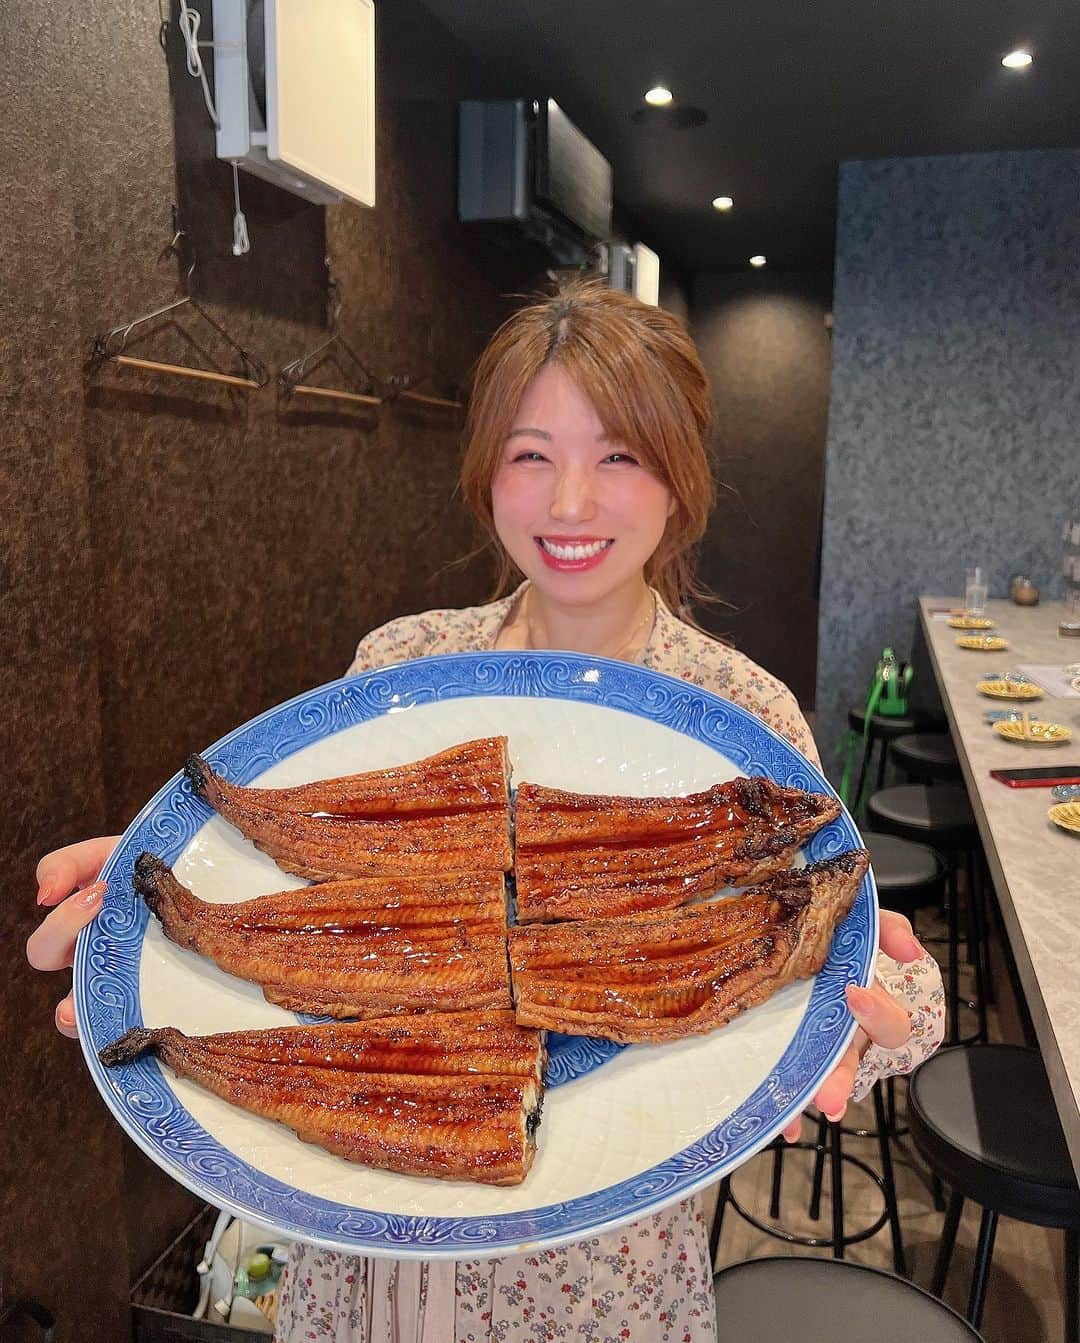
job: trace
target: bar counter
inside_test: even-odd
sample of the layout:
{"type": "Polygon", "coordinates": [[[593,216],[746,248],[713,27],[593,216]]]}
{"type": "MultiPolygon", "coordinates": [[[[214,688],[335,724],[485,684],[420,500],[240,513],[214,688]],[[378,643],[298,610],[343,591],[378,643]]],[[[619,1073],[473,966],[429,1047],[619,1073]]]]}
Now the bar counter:
{"type": "Polygon", "coordinates": [[[1080,1174],[1080,837],[1053,824],[1046,815],[1054,800],[1048,788],[1011,788],[989,777],[990,769],[1080,763],[1080,699],[1060,698],[1048,692],[1040,699],[1027,702],[992,699],[977,692],[975,683],[987,676],[1028,665],[1059,665],[1080,662],[1080,639],[1060,637],[1057,628],[1064,611],[1060,601],[1024,608],[1005,600],[989,601],[987,614],[1011,647],[1000,653],[965,650],[955,644],[959,633],[934,613],[963,604],[955,598],[920,598],[920,617],[943,702],[988,861],[1010,944],[1075,1168],[1080,1174]],[[1074,738],[1064,745],[1024,745],[1000,738],[983,718],[988,709],[1026,708],[1033,717],[1071,727],[1074,738]]]}

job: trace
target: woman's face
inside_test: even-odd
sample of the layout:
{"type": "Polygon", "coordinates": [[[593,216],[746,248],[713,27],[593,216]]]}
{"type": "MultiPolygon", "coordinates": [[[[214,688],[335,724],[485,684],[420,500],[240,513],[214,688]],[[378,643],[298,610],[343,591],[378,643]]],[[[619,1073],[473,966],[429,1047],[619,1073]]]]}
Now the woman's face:
{"type": "Polygon", "coordinates": [[[594,406],[568,375],[553,363],[538,371],[523,395],[492,483],[492,504],[496,533],[513,561],[542,593],[567,604],[595,603],[628,584],[640,583],[644,566],[658,546],[675,503],[667,487],[624,446],[607,438],[594,406]]]}

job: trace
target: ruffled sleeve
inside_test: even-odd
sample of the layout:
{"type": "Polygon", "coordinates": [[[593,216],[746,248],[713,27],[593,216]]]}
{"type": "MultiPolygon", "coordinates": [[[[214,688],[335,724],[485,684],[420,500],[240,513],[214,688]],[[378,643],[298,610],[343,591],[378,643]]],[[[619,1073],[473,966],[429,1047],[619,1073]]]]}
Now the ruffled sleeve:
{"type": "Polygon", "coordinates": [[[904,1045],[892,1051],[872,1044],[864,1055],[855,1076],[852,1095],[854,1101],[862,1100],[879,1080],[898,1074],[909,1074],[934,1053],[943,1040],[945,1028],[945,996],[939,965],[928,953],[915,962],[901,963],[879,951],[876,965],[877,977],[892,997],[906,1009],[910,1022],[910,1034],[904,1045]]]}

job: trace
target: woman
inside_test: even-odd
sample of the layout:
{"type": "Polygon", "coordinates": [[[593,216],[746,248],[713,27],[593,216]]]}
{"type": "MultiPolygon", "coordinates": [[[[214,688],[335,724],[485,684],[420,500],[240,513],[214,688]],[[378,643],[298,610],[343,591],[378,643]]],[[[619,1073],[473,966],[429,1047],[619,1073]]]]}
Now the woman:
{"type": "MultiPolygon", "coordinates": [[[[525,579],[514,592],[484,606],[397,619],[361,640],[350,673],[430,654],[498,648],[565,649],[633,661],[689,680],[748,708],[816,760],[814,741],[790,691],[767,672],[679,617],[693,591],[691,558],[706,525],[714,494],[706,454],[710,417],[707,378],[683,326],[668,314],[597,285],[578,282],[507,320],[483,355],[475,378],[461,478],[464,497],[497,547],[504,591],[514,573],[525,579]]],[[[363,1260],[295,1245],[280,1291],[278,1337],[286,1343],[325,1339],[363,1343],[473,1343],[567,1339],[711,1340],[717,1336],[706,1231],[698,1199],[689,1199],[624,1230],[538,1254],[449,1264],[363,1260]]],[[[937,1046],[944,1022],[940,975],[901,917],[884,915],[879,974],[893,989],[848,987],[848,1002],[860,1026],[855,1040],[814,1100],[831,1119],[842,1116],[850,1095],[862,1096],[879,1076],[909,1069],[937,1046]]],[[[70,966],[75,933],[100,909],[102,888],[93,882],[115,840],[89,841],[46,856],[38,866],[39,903],[57,906],[29,941],[28,957],[40,969],[70,966]]],[[[56,1010],[59,1030],[76,1034],[70,995],[56,1010]]],[[[801,1121],[795,1120],[784,1136],[797,1140],[801,1121]]]]}

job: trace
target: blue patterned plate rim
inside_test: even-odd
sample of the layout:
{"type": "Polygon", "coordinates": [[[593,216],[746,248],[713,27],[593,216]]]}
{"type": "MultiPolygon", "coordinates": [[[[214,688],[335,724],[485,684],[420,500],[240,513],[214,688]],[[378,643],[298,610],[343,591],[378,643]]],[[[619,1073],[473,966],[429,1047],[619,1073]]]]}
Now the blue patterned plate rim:
{"type": "MultiPolygon", "coordinates": [[[[708,1134],[650,1168],[595,1193],[525,1211],[474,1217],[425,1217],[366,1210],[305,1193],[246,1163],[205,1131],[178,1101],[156,1060],[145,1058],[122,1068],[104,1069],[96,1051],[142,1021],[138,992],[139,955],[148,912],[131,894],[131,873],[137,853],[151,847],[171,864],[210,816],[179,772],[141,809],[102,871],[109,887],[100,917],[80,934],[73,970],[82,1052],[96,1085],[127,1135],[174,1179],[207,1201],[269,1229],[347,1253],[432,1258],[507,1254],[570,1242],[645,1217],[717,1180],[761,1150],[806,1105],[846,1047],[856,1028],[843,996],[846,983],[871,983],[877,944],[877,896],[872,874],[868,872],[849,917],[838,931],[827,964],[817,977],[802,1022],[770,1075],[708,1134]]],[[[227,734],[202,754],[240,784],[313,742],[403,706],[467,697],[542,697],[589,703],[642,717],[708,745],[746,774],[768,776],[780,784],[837,794],[818,769],[777,732],[743,708],[694,685],[641,666],[577,654],[491,651],[424,658],[336,680],[274,707],[227,734]]],[[[809,861],[862,845],[847,809],[805,847],[809,861]]]]}

